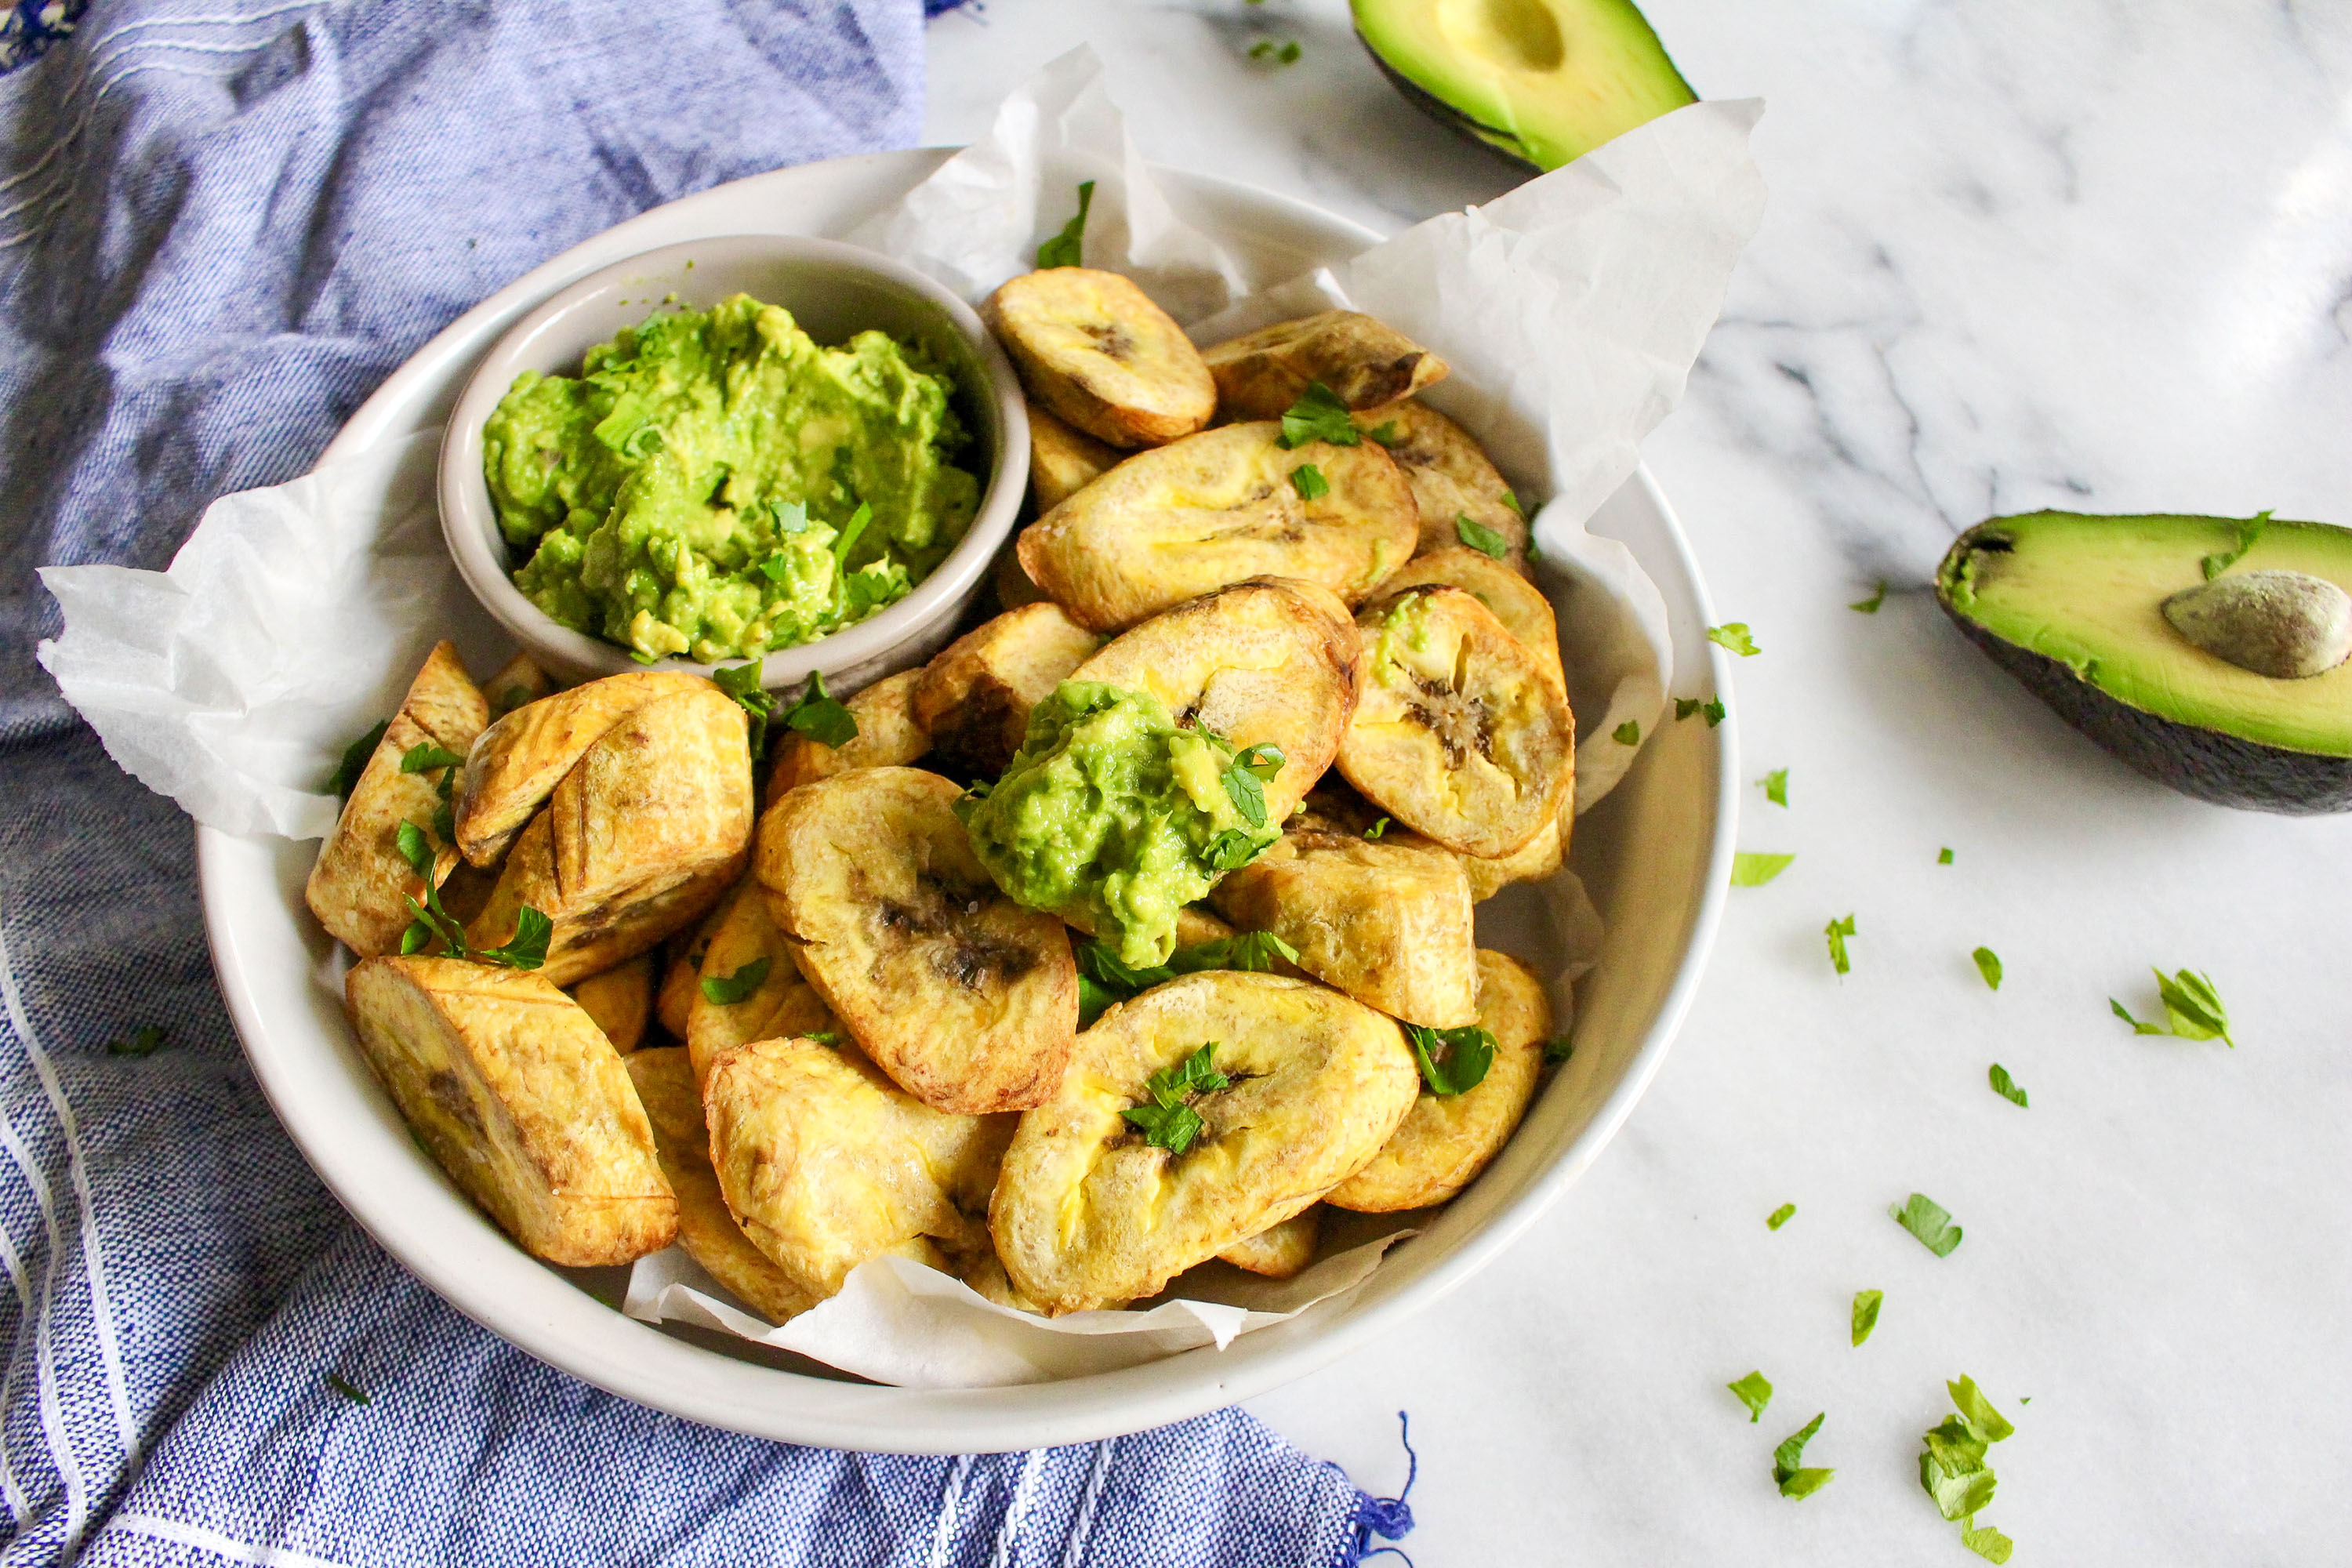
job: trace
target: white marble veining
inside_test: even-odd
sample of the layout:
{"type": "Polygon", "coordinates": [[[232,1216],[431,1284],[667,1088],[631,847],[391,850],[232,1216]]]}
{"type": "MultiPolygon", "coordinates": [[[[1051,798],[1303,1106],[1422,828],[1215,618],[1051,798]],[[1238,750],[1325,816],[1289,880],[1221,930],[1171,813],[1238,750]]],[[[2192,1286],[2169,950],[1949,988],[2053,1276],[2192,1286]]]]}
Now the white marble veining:
{"type": "MultiPolygon", "coordinates": [[[[1926,4],[1923,0],[1652,0],[1646,10],[1701,92],[1769,100],[1756,143],[1774,199],[1682,409],[1646,448],[1692,536],[1721,615],[1750,623],[1762,647],[1730,695],[1751,771],[1790,769],[1786,811],[1748,792],[1742,843],[1799,857],[1772,887],[1737,893],[1701,999],[1659,1081],[1597,1167],[1496,1267],[1408,1327],[1253,1408],[1376,1490],[1402,1479],[1392,1412],[1410,1408],[1423,1463],[1409,1550],[1423,1568],[1489,1563],[1974,1563],[1916,1486],[1917,1436],[1947,1409],[1941,1380],[1970,1371],[2018,1423],[1987,1518],[2017,1539],[2019,1563],[2314,1563],[2341,1560],[2352,1508],[2340,1458],[2352,1448],[2352,1052],[2345,896],[2352,823],[2234,814],[2170,795],[2098,753],[1962,643],[1920,589],[1958,527],[2036,505],[2352,518],[2352,6],[2293,0],[1926,4]],[[2242,1048],[2135,1037],[2107,1014],[2108,996],[2152,1010],[2149,963],[2207,969],[2231,1004],[2242,1048]],[[1770,1447],[1822,1409],[1829,1419],[1806,1457],[1839,1478],[1803,1503],[1774,1495],[1770,1447]],[[1915,1189],[1948,1205],[1969,1236],[1940,1261],[1896,1230],[1883,1211],[1915,1189]],[[1754,1427],[1721,1384],[1755,1366],[1780,1392],[1754,1427]],[[1822,923],[1855,914],[1854,973],[1838,983],[1822,954],[1822,923]],[[1887,1292],[1876,1337],[1849,1348],[1847,1302],[1863,1287],[1887,1292]],[[1998,1059],[2032,1093],[2022,1112],[1985,1087],[1998,1059]],[[1994,995],[1967,957],[1985,942],[2009,971],[1994,995]],[[1844,609],[1882,577],[1897,590],[1875,617],[1844,609]],[[1800,1211],[1778,1234],[1762,1221],[1783,1200],[1800,1211]]],[[[1505,190],[1518,174],[1406,108],[1364,59],[1337,0],[992,1],[931,26],[931,139],[966,141],[1009,86],[1078,40],[1101,52],[1147,156],[1267,184],[1387,228],[1505,190]],[[1251,63],[1260,37],[1302,42],[1296,66],[1251,63]]]]}

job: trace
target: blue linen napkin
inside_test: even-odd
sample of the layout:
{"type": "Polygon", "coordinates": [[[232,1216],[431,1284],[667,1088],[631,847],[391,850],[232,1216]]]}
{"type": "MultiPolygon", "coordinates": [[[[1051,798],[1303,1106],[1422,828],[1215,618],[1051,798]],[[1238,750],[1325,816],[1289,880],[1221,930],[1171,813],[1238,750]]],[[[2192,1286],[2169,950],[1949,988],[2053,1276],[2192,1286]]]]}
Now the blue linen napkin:
{"type": "Polygon", "coordinates": [[[1101,1445],[956,1459],[864,1456],[763,1443],[682,1422],[607,1395],[515,1352],[435,1299],[347,1221],[282,1133],[242,1060],[208,966],[184,817],[118,772],[30,657],[56,615],[31,575],[38,563],[165,564],[211,499],[298,475],[379,381],[461,310],[550,255],[657,202],[776,165],[911,143],[920,125],[921,8],[917,0],[299,4],[250,0],[43,0],[14,6],[0,40],[49,48],[0,88],[0,1564],[899,1563],[995,1565],[1348,1563],[1409,1521],[1234,1410],[1101,1445]]]}

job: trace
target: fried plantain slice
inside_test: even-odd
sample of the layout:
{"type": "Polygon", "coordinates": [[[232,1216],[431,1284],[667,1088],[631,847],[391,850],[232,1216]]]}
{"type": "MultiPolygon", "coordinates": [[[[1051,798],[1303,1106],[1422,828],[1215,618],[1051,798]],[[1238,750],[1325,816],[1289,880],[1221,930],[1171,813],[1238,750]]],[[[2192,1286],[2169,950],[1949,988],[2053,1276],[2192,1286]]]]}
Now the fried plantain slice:
{"type": "Polygon", "coordinates": [[[722,895],[691,929],[676,933],[664,944],[664,974],[656,1000],[656,1018],[675,1041],[686,1040],[693,996],[698,994],[701,963],[715,930],[739,897],[761,897],[754,878],[746,873],[734,887],[722,895]]]}
{"type": "Polygon", "coordinates": [[[919,668],[893,674],[863,689],[844,701],[857,726],[857,734],[837,748],[789,730],[778,732],[765,796],[771,802],[795,787],[856,767],[906,765],[921,758],[930,750],[930,738],[914,717],[911,699],[924,671],[919,668]]]}
{"type": "Polygon", "coordinates": [[[933,751],[952,768],[992,778],[1004,771],[1026,734],[1030,710],[1099,647],[1102,638],[1069,619],[1055,604],[1042,602],[1002,614],[950,644],[924,668],[912,693],[911,709],[916,722],[929,735],[933,751]]]}
{"type": "Polygon", "coordinates": [[[815,1305],[817,1298],[799,1285],[750,1242],[728,1208],[712,1165],[700,1091],[683,1047],[641,1050],[627,1058],[626,1067],[651,1125],[661,1172],[677,1196],[679,1215],[677,1243],[722,1287],[773,1322],[782,1323],[815,1305]]]}
{"type": "Polygon", "coordinates": [[[1033,401],[1028,408],[1031,440],[1030,499],[1036,513],[1042,515],[1120,462],[1128,454],[1071,426],[1033,401]]]}
{"type": "Polygon", "coordinates": [[[1019,561],[1016,542],[1009,542],[996,559],[992,570],[992,581],[1000,610],[1008,611],[1046,601],[1044,594],[1030,579],[1019,561]]]}
{"type": "Polygon", "coordinates": [[[651,1016],[654,989],[655,955],[647,952],[614,967],[579,980],[565,989],[620,1054],[635,1053],[643,1040],[651,1016]]]}
{"type": "Polygon", "coordinates": [[[521,907],[536,908],[553,922],[542,974],[559,985],[615,965],[696,921],[738,879],[745,862],[752,824],[752,790],[743,710],[708,681],[694,684],[635,709],[614,724],[583,754],[514,845],[488,904],[467,929],[467,940],[478,948],[499,947],[512,938],[521,907]]]}
{"type": "Polygon", "coordinates": [[[1572,810],[1572,799],[1563,799],[1558,816],[1518,849],[1495,858],[1465,855],[1459,858],[1469,882],[1474,903],[1486,901],[1504,887],[1518,881],[1538,880],[1551,877],[1564,863],[1572,810]]]}
{"type": "Polygon", "coordinates": [[[1566,692],[1566,683],[1556,616],[1549,601],[1528,579],[1506,564],[1475,549],[1455,545],[1417,555],[1383,584],[1383,595],[1422,584],[1445,584],[1466,590],[1486,606],[1510,633],[1533,652],[1566,692]]]}
{"type": "Polygon", "coordinates": [[[518,652],[482,686],[493,721],[519,709],[552,694],[556,689],[553,679],[527,653],[518,652]]]}
{"type": "Polygon", "coordinates": [[[1277,419],[1313,384],[1322,383],[1350,410],[1369,409],[1411,395],[1445,378],[1449,368],[1442,359],[1376,318],[1351,310],[1331,310],[1265,327],[1202,351],[1217,387],[1219,416],[1228,419],[1277,419]]]}
{"type": "Polygon", "coordinates": [[[711,1064],[725,1049],[761,1039],[813,1037],[841,1039],[841,1026],[796,966],[790,942],[774,922],[766,896],[751,878],[747,892],[730,904],[709,941],[693,993],[685,1038],[698,1081],[707,1079],[711,1064]]]}
{"type": "Polygon", "coordinates": [[[1015,277],[1000,287],[982,307],[981,315],[1006,348],[1032,400],[1077,429],[1116,447],[1156,447],[1202,428],[1215,411],[1215,386],[1199,353],[1179,326],[1134,283],[1118,274],[1080,268],[1054,268],[1015,277]]]}
{"type": "Polygon", "coordinates": [[[1282,751],[1285,764],[1263,787],[1269,819],[1278,824],[1328,769],[1366,678],[1363,641],[1338,598],[1313,584],[1273,578],[1239,583],[1164,612],[1110,642],[1072,672],[1071,679],[1140,689],[1162,701],[1180,724],[1198,725],[1222,736],[1239,751],[1267,742],[1282,751]]]}
{"type": "Polygon", "coordinates": [[[616,723],[650,701],[699,688],[716,690],[699,676],[675,671],[646,671],[608,677],[525,704],[480,731],[468,756],[464,788],[456,805],[457,845],[470,863],[486,868],[500,858],[575,763],[616,723]]]}
{"type": "Polygon", "coordinates": [[[1394,1133],[1368,1164],[1329,1193],[1327,1201],[1337,1206],[1364,1212],[1389,1212],[1430,1206],[1452,1199],[1490,1163],[1516,1129],[1533,1096],[1551,1025],[1551,1010],[1542,984],[1524,963],[1498,952],[1481,949],[1477,954],[1479,1022],[1495,1038],[1495,1054],[1484,1079],[1461,1094],[1442,1097],[1423,1089],[1394,1133]]]}
{"type": "Polygon", "coordinates": [[[1299,820],[1250,864],[1228,874],[1209,895],[1212,905],[1238,929],[1269,931],[1296,948],[1297,967],[1359,1001],[1407,1022],[1437,1028],[1470,1024],[1476,1016],[1472,897],[1459,858],[1405,830],[1391,828],[1378,841],[1299,820]]]}
{"type": "Polygon", "coordinates": [[[1076,973],[1066,927],[1051,915],[1024,909],[1000,891],[980,863],[950,806],[961,792],[946,778],[909,767],[856,770],[791,792],[772,805],[761,824],[755,866],[777,925],[792,942],[800,969],[868,1056],[908,1093],[940,1110],[977,1115],[1038,1104],[1054,1093],[1070,1053],[1077,1009],[1076,973]]]}
{"type": "Polygon", "coordinates": [[[895,1253],[953,1273],[977,1265],[988,1254],[987,1204],[1016,1117],[953,1115],[931,1109],[902,1090],[855,1049],[836,1049],[805,1039],[772,1039],[728,1049],[712,1065],[704,1094],[713,1165],[728,1206],[748,1238],[790,1279],[819,1300],[836,1294],[851,1270],[870,1258],[895,1253]]]}
{"type": "Polygon", "coordinates": [[[1055,1315],[1154,1295],[1173,1276],[1299,1213],[1370,1158],[1411,1107],[1419,1079],[1398,1024],[1316,983],[1271,974],[1218,971],[1183,976],[1113,1007],[1086,1034],[1056,1098],[1024,1115],[1006,1153],[990,1214],[998,1253],[1014,1287],[1055,1315]],[[1200,1127],[1181,1153],[1144,1139],[1123,1112],[1155,1103],[1147,1080],[1178,1071],[1213,1042],[1208,1065],[1228,1081],[1183,1097],[1200,1127]]]}
{"type": "Polygon", "coordinates": [[[1411,556],[1420,531],[1419,512],[1403,473],[1374,442],[1348,447],[1309,441],[1289,450],[1279,446],[1280,424],[1263,421],[1222,426],[1129,459],[1023,531],[1017,544],[1020,562],[1030,578],[1081,624],[1104,631],[1118,631],[1186,600],[1247,579],[1273,575],[1312,582],[1355,605],[1411,556]]]}
{"type": "Polygon", "coordinates": [[[1565,696],[1542,662],[1469,592],[1452,586],[1423,584],[1382,600],[1358,616],[1370,647],[1370,679],[1337,754],[1339,769],[1361,794],[1425,837],[1458,853],[1498,858],[1518,849],[1556,820],[1572,778],[1574,730],[1565,696]]]}
{"type": "Polygon", "coordinates": [[[1528,525],[1510,489],[1476,441],[1456,423],[1418,401],[1407,400],[1357,415],[1356,423],[1370,437],[1382,445],[1407,477],[1417,503],[1420,523],[1417,553],[1466,544],[1459,522],[1463,518],[1502,537],[1512,570],[1526,573],[1528,525]]]}
{"type": "Polygon", "coordinates": [[[1219,1255],[1223,1260],[1249,1272],[1278,1279],[1293,1279],[1315,1261],[1318,1247],[1322,1210],[1319,1204],[1235,1244],[1219,1255]]]}
{"type": "Polygon", "coordinates": [[[678,1228],[678,1206],[657,1165],[651,1130],[620,1058],[583,1010],[540,974],[442,958],[384,956],[362,961],[345,978],[346,1005],[365,1057],[411,1127],[446,1173],[528,1252],[562,1267],[624,1264],[669,1245],[678,1228]]]}
{"type": "Polygon", "coordinates": [[[305,886],[305,901],[328,932],[363,958],[395,951],[412,919],[406,900],[425,898],[425,884],[398,851],[397,832],[404,822],[427,831],[435,848],[436,882],[449,878],[458,856],[433,826],[442,802],[443,768],[402,772],[402,762],[418,746],[433,746],[462,757],[488,721],[488,707],[462,668],[453,644],[444,640],[431,650],[372,753],[333,828],[323,842],[305,886]]]}

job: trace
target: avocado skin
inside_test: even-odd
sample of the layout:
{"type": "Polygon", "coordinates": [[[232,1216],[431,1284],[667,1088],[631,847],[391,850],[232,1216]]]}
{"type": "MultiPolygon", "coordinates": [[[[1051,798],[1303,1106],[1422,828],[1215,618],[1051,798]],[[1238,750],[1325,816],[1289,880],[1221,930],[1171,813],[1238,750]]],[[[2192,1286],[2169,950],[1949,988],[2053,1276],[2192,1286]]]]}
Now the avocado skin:
{"type": "Polygon", "coordinates": [[[1357,38],[1378,68],[1409,102],[1476,145],[1522,169],[1541,169],[1541,165],[1517,152],[1517,142],[1508,133],[1487,126],[1419,86],[1389,63],[1360,33],[1357,38]]]}
{"type": "Polygon", "coordinates": [[[1964,532],[1949,550],[1937,574],[1937,598],[1948,616],[1992,660],[2078,730],[2134,770],[2184,795],[2224,806],[2295,816],[2315,816],[2352,810],[2352,760],[2268,746],[2214,730],[2178,722],[2122,702],[2080,677],[2068,665],[2002,639],[1957,607],[1948,590],[1961,562],[1988,523],[1964,532]]]}

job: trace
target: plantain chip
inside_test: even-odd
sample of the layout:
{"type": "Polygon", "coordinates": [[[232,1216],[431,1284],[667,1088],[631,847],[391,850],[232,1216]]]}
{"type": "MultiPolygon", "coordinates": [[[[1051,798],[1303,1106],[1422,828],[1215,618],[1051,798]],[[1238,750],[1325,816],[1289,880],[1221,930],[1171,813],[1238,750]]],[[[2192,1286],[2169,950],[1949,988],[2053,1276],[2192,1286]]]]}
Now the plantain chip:
{"type": "Polygon", "coordinates": [[[835,1295],[857,1264],[888,1253],[952,1272],[976,1266],[990,1248],[985,1209],[1015,1117],[954,1115],[933,1110],[903,1091],[859,1053],[803,1039],[772,1039],[731,1048],[715,1060],[703,1093],[713,1163],[728,1207],[750,1240],[793,1282],[818,1300],[835,1295]]]}
{"type": "Polygon", "coordinates": [[[1227,875],[1209,896],[1215,910],[1238,929],[1268,931],[1296,948],[1297,967],[1359,1001],[1407,1022],[1435,1027],[1456,1027],[1475,1018],[1475,966],[1471,890],[1459,858],[1403,829],[1391,829],[1376,841],[1300,820],[1255,861],[1227,875]]]}
{"type": "Polygon", "coordinates": [[[1199,353],[1177,324],[1135,284],[1121,275],[1081,268],[1054,268],[1015,277],[999,288],[982,307],[981,314],[1007,350],[1032,400],[1087,435],[1120,448],[1160,445],[1202,428],[1214,412],[1215,386],[1199,353]]]}
{"type": "Polygon", "coordinates": [[[567,1268],[623,1264],[668,1246],[678,1228],[678,1206],[657,1165],[651,1131],[621,1058],[583,1011],[541,975],[444,958],[383,956],[361,962],[345,979],[346,1004],[364,1056],[416,1136],[451,1179],[531,1255],[567,1268]]]}
{"type": "Polygon", "coordinates": [[[1314,383],[1321,383],[1349,409],[1369,409],[1411,395],[1444,378],[1449,369],[1443,360],[1374,317],[1349,310],[1332,310],[1274,324],[1203,350],[1202,355],[1216,384],[1220,416],[1228,419],[1278,419],[1314,383]]]}
{"type": "Polygon", "coordinates": [[[922,758],[930,750],[930,738],[913,714],[913,695],[924,674],[920,668],[896,673],[860,689],[844,702],[856,724],[856,734],[837,748],[786,729],[778,735],[766,787],[766,798],[772,802],[793,788],[854,768],[906,765],[922,758]]]}
{"type": "Polygon", "coordinates": [[[530,703],[551,695],[557,687],[550,675],[527,653],[518,652],[481,687],[489,704],[490,717],[495,721],[530,703]]]}
{"type": "Polygon", "coordinates": [[[924,668],[912,693],[911,710],[916,722],[930,736],[932,748],[950,767],[992,779],[1005,769],[1025,738],[1030,711],[1099,646],[1102,638],[1069,619],[1055,604],[1042,602],[1002,614],[954,641],[924,668]]]}
{"type": "Polygon", "coordinates": [[[486,868],[502,856],[577,762],[616,723],[650,701],[698,689],[716,689],[699,676],[675,671],[646,671],[608,677],[530,702],[506,714],[474,740],[456,811],[457,843],[470,863],[486,868]]]}
{"type": "Polygon", "coordinates": [[[1294,1278],[1315,1261],[1319,1243],[1321,1205],[1317,1205],[1235,1244],[1219,1255],[1223,1261],[1255,1274],[1280,1279],[1294,1278]]]}
{"type": "Polygon", "coordinates": [[[1520,849],[1557,819],[1572,778],[1574,728],[1564,695],[1547,667],[1469,592],[1453,586],[1423,584],[1405,590],[1361,611],[1358,622],[1370,645],[1369,682],[1339,750],[1339,768],[1357,789],[1401,822],[1457,853],[1495,858],[1520,849]]]}
{"type": "Polygon", "coordinates": [[[1412,555],[1421,517],[1404,474],[1376,442],[1349,447],[1310,441],[1287,450],[1279,445],[1280,424],[1264,421],[1221,426],[1127,460],[1030,525],[1018,538],[1018,557],[1029,577],[1078,622],[1101,631],[1118,631],[1188,599],[1253,577],[1273,575],[1314,582],[1355,605],[1412,555]]]}
{"type": "Polygon", "coordinates": [[[990,1214],[998,1251],[1013,1287],[1055,1315],[1152,1295],[1174,1276],[1299,1213],[1370,1159],[1411,1107],[1419,1078],[1397,1024],[1316,983],[1272,974],[1218,971],[1182,976],[1110,1009],[1086,1035],[1055,1098],[1024,1115],[1004,1158],[990,1214]],[[1155,1103],[1147,1082],[1181,1068],[1212,1044],[1209,1066],[1229,1081],[1186,1097],[1200,1129],[1181,1153],[1148,1140],[1124,1112],[1155,1103]]]}
{"type": "Polygon", "coordinates": [[[997,888],[974,855],[951,806],[961,791],[946,778],[908,767],[855,770],[788,793],[771,806],[761,825],[755,866],[777,924],[792,942],[798,966],[869,1057],[910,1094],[940,1110],[977,1114],[1035,1105],[1054,1094],[1071,1048],[1077,1010],[1076,973],[1066,927],[1053,916],[1020,907],[997,888]]]}
{"type": "Polygon", "coordinates": [[[662,1173],[677,1198],[679,1217],[677,1243],[722,1287],[773,1322],[782,1323],[815,1305],[817,1298],[799,1285],[750,1242],[728,1208],[712,1165],[700,1092],[684,1047],[665,1047],[636,1052],[626,1060],[629,1074],[650,1121],[662,1173]]]}
{"type": "Polygon", "coordinates": [[[635,1051],[643,1040],[653,1009],[655,954],[647,952],[614,967],[579,980],[565,988],[617,1051],[626,1055],[635,1051]]]}
{"type": "Polygon", "coordinates": [[[740,896],[761,897],[755,879],[747,873],[711,907],[692,928],[674,934],[664,946],[664,975],[656,997],[656,1019],[675,1041],[683,1042],[687,1037],[692,999],[698,993],[701,963],[714,931],[740,896]]]}
{"type": "Polygon", "coordinates": [[[734,900],[709,935],[692,994],[685,1039],[698,1083],[707,1079],[712,1063],[726,1049],[761,1039],[821,1036],[841,1038],[841,1025],[795,965],[792,944],[773,921],[767,899],[753,879],[748,879],[745,895],[734,900]]]}
{"type": "Polygon", "coordinates": [[[1507,563],[1517,572],[1526,572],[1528,526],[1508,486],[1475,439],[1456,423],[1417,401],[1407,400],[1357,415],[1355,423],[1382,445],[1406,475],[1417,503],[1420,523],[1417,553],[1465,544],[1462,519],[1501,537],[1507,563]]]}
{"type": "Polygon", "coordinates": [[[1036,514],[1043,515],[1122,460],[1128,454],[1077,429],[1034,403],[1027,408],[1031,437],[1030,499],[1036,514]]]}
{"type": "Polygon", "coordinates": [[[1532,1097],[1551,1029],[1551,1010],[1542,984],[1522,963],[1497,952],[1481,949],[1477,955],[1479,1023],[1495,1037],[1495,1055],[1483,1080],[1458,1095],[1442,1096],[1424,1090],[1375,1157],[1327,1197],[1333,1205],[1368,1213],[1423,1208],[1449,1200],[1474,1180],[1510,1138],[1532,1097]]]}

